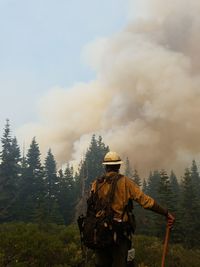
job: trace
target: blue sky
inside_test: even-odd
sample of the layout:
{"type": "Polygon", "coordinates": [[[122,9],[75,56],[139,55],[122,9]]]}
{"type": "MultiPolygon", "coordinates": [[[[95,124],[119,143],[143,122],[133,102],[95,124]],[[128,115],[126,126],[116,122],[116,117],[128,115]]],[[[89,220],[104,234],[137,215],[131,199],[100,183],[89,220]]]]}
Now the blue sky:
{"type": "Polygon", "coordinates": [[[79,81],[87,81],[95,78],[95,73],[83,62],[81,54],[84,46],[88,43],[99,37],[110,36],[114,33],[119,31],[126,25],[128,16],[128,0],[0,0],[0,104],[1,108],[0,117],[0,133],[4,126],[6,117],[10,119],[12,128],[16,128],[27,122],[37,120],[37,102],[43,94],[47,92],[51,87],[57,86],[68,87],[79,81]]]}
{"type": "MultiPolygon", "coordinates": [[[[115,128],[120,130],[110,134],[109,130],[104,134],[104,138],[109,145],[121,153],[130,157],[135,164],[142,162],[151,169],[158,168],[154,163],[160,162],[162,166],[166,166],[166,159],[171,159],[173,167],[176,163],[185,166],[185,162],[196,154],[199,159],[199,152],[194,135],[198,137],[199,129],[197,124],[191,122],[192,117],[196,122],[199,115],[198,89],[199,75],[195,76],[188,66],[192,64],[199,66],[198,60],[198,34],[199,24],[198,15],[199,1],[193,0],[189,5],[186,0],[155,1],[143,0],[0,0],[0,138],[5,124],[6,117],[10,119],[13,134],[22,133],[20,145],[24,142],[28,148],[27,133],[27,128],[31,139],[35,135],[44,152],[47,146],[51,146],[57,158],[64,160],[73,158],[74,146],[77,160],[86,146],[85,133],[89,138],[90,132],[99,132],[99,127],[95,125],[97,120],[94,115],[94,124],[88,131],[80,129],[79,120],[77,126],[73,125],[74,121],[70,119],[72,113],[79,113],[81,118],[95,108],[91,107],[81,114],[74,103],[67,115],[73,130],[68,132],[63,122],[68,123],[64,108],[73,101],[63,98],[62,91],[57,100],[56,105],[52,104],[41,112],[38,102],[45,108],[47,103],[46,99],[55,99],[55,95],[50,93],[54,87],[72,88],[78,82],[88,82],[96,79],[96,73],[84,62],[82,53],[87,44],[93,43],[97,39],[103,37],[110,37],[113,41],[112,35],[121,31],[131,20],[140,17],[151,18],[150,27],[145,29],[138,42],[133,38],[127,39],[122,48],[122,52],[117,62],[123,62],[122,68],[118,69],[116,64],[115,75],[124,67],[125,71],[120,72],[121,78],[115,81],[121,89],[121,81],[129,81],[123,85],[123,99],[120,91],[117,96],[116,101],[107,106],[107,110],[112,112],[113,116],[106,122],[103,115],[100,121],[108,125],[113,117],[115,128]],[[153,100],[136,98],[132,86],[137,80],[141,81],[142,92],[151,92],[151,96],[157,95],[153,100]],[[179,33],[185,30],[183,21],[192,21],[188,25],[188,42],[182,42],[182,37],[179,33]],[[172,113],[178,116],[173,116],[173,123],[181,126],[177,135],[177,127],[168,127],[172,113]],[[54,127],[61,113],[64,119],[58,126],[54,127]],[[161,152],[152,157],[152,153],[155,149],[153,143],[161,152]],[[165,21],[164,25],[157,28],[158,18],[165,21]],[[186,131],[181,130],[186,121],[190,122],[186,131]],[[166,124],[162,120],[158,124],[162,114],[166,114],[166,124]],[[159,79],[153,78],[153,82],[147,83],[149,77],[156,77],[159,73],[159,79]],[[181,105],[177,114],[177,94],[181,105]],[[141,121],[145,127],[140,128],[137,123],[141,121]],[[165,95],[167,86],[169,86],[169,92],[165,95]],[[133,146],[125,140],[132,140],[133,146]],[[135,120],[137,113],[142,116],[135,120]],[[120,133],[123,125],[123,137],[120,133]],[[160,43],[160,38],[167,41],[160,43]],[[163,152],[165,147],[169,154],[163,152]],[[161,83],[160,77],[166,82],[161,83]],[[140,149],[143,144],[144,152],[140,149]],[[117,116],[113,110],[119,112],[117,116]],[[142,64],[148,62],[147,66],[142,64]],[[133,72],[134,76],[128,74],[133,72]],[[176,158],[172,157],[173,152],[176,158]]],[[[109,68],[113,67],[111,63],[117,58],[119,52],[111,51],[112,57],[107,62],[109,68]]],[[[142,31],[143,23],[138,27],[142,31]]],[[[75,95],[74,100],[81,100],[75,95]]],[[[136,90],[136,96],[140,96],[136,90]]],[[[122,36],[118,34],[121,41],[122,36]]]]}

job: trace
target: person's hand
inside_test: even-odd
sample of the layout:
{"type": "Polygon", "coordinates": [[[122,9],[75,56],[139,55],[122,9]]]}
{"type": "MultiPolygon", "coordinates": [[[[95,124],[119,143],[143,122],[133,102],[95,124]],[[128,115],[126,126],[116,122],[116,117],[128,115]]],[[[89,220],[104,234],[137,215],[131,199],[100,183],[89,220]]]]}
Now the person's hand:
{"type": "Polygon", "coordinates": [[[175,221],[175,217],[170,213],[168,211],[167,218],[167,224],[170,229],[172,228],[175,221]]]}

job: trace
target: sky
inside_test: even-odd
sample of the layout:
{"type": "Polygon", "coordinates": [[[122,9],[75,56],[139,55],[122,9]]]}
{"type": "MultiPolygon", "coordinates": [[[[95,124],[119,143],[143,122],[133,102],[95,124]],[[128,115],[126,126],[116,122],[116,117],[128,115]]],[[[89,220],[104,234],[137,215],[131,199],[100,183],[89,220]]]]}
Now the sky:
{"type": "Polygon", "coordinates": [[[39,99],[49,90],[55,86],[59,86],[67,88],[77,82],[88,81],[95,78],[95,72],[84,62],[83,53],[84,47],[90,42],[98,38],[111,35],[123,28],[127,22],[128,4],[127,0],[28,0],[0,0],[0,104],[1,108],[0,117],[0,133],[2,133],[6,118],[10,119],[11,126],[14,131],[22,125],[31,121],[37,121],[38,117],[38,112],[37,108],[39,99]]]}
{"type": "Polygon", "coordinates": [[[10,119],[11,127],[18,140],[21,147],[28,148],[32,138],[35,136],[44,157],[50,147],[60,167],[67,162],[80,162],[88,147],[93,134],[100,135],[111,150],[117,151],[123,159],[129,158],[130,162],[144,176],[151,170],[160,169],[174,170],[181,175],[194,158],[200,166],[200,124],[198,123],[200,115],[200,59],[199,33],[200,23],[200,4],[199,0],[120,0],[39,0],[0,0],[0,107],[0,133],[2,132],[6,118],[10,119]]]}

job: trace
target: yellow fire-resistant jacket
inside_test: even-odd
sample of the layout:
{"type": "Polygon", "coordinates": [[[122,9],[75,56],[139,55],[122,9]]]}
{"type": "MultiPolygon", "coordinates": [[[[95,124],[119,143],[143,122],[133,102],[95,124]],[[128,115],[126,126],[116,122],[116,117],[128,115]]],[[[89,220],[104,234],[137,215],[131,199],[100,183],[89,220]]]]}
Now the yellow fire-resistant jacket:
{"type": "MultiPolygon", "coordinates": [[[[135,201],[140,204],[143,208],[148,209],[150,209],[154,204],[154,199],[147,195],[142,192],[139,187],[135,184],[133,180],[125,176],[122,176],[117,182],[113,202],[112,204],[112,208],[115,214],[114,217],[116,220],[120,220],[127,221],[128,219],[127,215],[123,214],[124,209],[127,204],[129,199],[131,199],[135,201]]],[[[98,187],[99,188],[98,193],[99,198],[101,198],[105,199],[110,189],[112,179],[116,179],[116,172],[108,172],[110,173],[106,173],[105,178],[101,182],[98,187]]],[[[91,191],[95,192],[97,188],[97,180],[93,182],[92,186],[91,191]]]]}

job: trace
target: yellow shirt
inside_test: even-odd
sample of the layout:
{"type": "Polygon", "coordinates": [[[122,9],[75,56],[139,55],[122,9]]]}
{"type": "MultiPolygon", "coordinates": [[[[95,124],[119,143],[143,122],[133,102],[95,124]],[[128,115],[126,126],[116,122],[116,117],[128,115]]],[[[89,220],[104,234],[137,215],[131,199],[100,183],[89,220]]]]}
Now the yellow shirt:
{"type": "MultiPolygon", "coordinates": [[[[114,218],[119,220],[122,219],[123,212],[125,207],[128,203],[129,199],[131,199],[135,201],[140,204],[143,208],[148,209],[152,207],[154,203],[154,199],[147,195],[142,192],[139,187],[135,184],[133,180],[125,176],[122,176],[117,182],[112,205],[112,208],[114,212],[115,213],[114,218]]],[[[99,198],[105,199],[110,189],[112,179],[116,179],[116,172],[110,172],[105,174],[105,179],[100,182],[102,183],[99,183],[99,187],[98,194],[99,198]]],[[[96,185],[97,181],[95,180],[92,185],[92,187],[91,191],[95,192],[96,190],[96,185]]],[[[127,216],[125,213],[123,220],[126,221],[128,220],[127,216]]]]}

